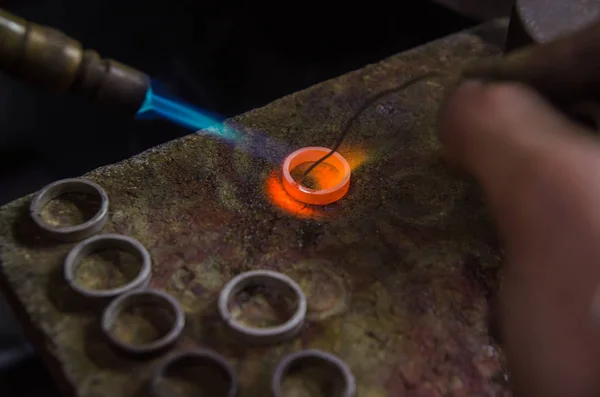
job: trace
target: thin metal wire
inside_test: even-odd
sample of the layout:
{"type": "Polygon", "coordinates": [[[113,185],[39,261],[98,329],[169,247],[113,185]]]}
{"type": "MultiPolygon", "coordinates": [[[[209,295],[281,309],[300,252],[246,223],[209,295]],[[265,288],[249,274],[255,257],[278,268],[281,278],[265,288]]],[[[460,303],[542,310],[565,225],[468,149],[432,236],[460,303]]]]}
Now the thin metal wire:
{"type": "Polygon", "coordinates": [[[305,179],[318,165],[322,163],[337,151],[345,139],[354,123],[362,113],[380,99],[390,94],[404,90],[413,85],[425,79],[442,75],[442,72],[430,72],[416,77],[415,77],[405,82],[400,85],[387,90],[385,90],[375,95],[366,101],[346,122],[344,126],[341,130],[341,132],[331,151],[312,164],[303,174],[297,184],[301,184],[305,179]]]}

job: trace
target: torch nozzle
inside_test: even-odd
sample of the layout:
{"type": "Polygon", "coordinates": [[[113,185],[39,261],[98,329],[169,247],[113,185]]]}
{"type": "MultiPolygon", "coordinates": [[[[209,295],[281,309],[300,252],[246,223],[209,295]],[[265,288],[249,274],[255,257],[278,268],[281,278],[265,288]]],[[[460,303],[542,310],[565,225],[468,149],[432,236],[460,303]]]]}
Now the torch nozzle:
{"type": "Polygon", "coordinates": [[[106,107],[131,114],[135,114],[143,103],[150,85],[150,79],[145,73],[110,59],[102,59],[95,51],[82,49],[81,43],[54,29],[27,21],[0,9],[0,70],[24,82],[40,88],[58,92],[70,92],[84,97],[106,107]]]}

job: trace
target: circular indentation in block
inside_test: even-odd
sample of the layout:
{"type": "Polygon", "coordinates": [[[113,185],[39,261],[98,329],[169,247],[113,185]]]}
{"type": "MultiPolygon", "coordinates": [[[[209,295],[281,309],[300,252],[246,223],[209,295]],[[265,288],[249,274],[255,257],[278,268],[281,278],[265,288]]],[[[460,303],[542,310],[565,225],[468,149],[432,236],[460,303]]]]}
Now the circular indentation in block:
{"type": "Polygon", "coordinates": [[[394,182],[390,189],[384,193],[386,200],[391,208],[392,213],[399,219],[406,222],[421,225],[429,225],[441,222],[449,213],[464,190],[464,184],[454,179],[449,175],[445,177],[432,174],[433,171],[401,171],[389,177],[394,182]]]}
{"type": "Polygon", "coordinates": [[[317,350],[306,350],[288,355],[276,366],[272,382],[273,396],[278,397],[294,396],[309,397],[354,397],[356,390],[355,379],[349,366],[342,360],[336,356],[329,353],[317,350]]]}
{"type": "Polygon", "coordinates": [[[348,296],[349,295],[345,280],[337,274],[333,269],[333,264],[326,260],[314,259],[301,262],[294,266],[293,276],[304,292],[307,298],[307,318],[313,320],[322,320],[342,312],[347,308],[348,296]]]}
{"type": "Polygon", "coordinates": [[[49,236],[60,241],[77,241],[88,237],[100,231],[104,226],[108,218],[108,208],[109,202],[108,197],[104,189],[94,182],[85,179],[73,178],[56,181],[42,188],[30,204],[30,214],[35,223],[49,236]]]}
{"type": "Polygon", "coordinates": [[[276,343],[294,337],[300,330],[305,320],[307,304],[305,295],[297,283],[285,275],[271,271],[258,270],[240,274],[229,281],[221,291],[218,304],[221,317],[237,335],[249,341],[259,343],[276,343]]]}
{"type": "Polygon", "coordinates": [[[122,295],[113,300],[105,309],[102,318],[102,330],[116,347],[128,353],[143,354],[159,351],[173,344],[182,332],[185,322],[185,318],[182,308],[174,298],[163,292],[155,290],[136,290],[122,295]]]}
{"type": "Polygon", "coordinates": [[[287,193],[295,199],[303,203],[315,205],[326,205],[337,201],[347,194],[350,184],[351,168],[345,158],[335,152],[316,167],[311,172],[300,184],[298,181],[309,167],[324,156],[330,153],[331,149],[320,147],[307,147],[295,151],[286,158],[283,165],[283,185],[287,193]]]}
{"type": "Polygon", "coordinates": [[[91,237],[75,245],[68,254],[64,263],[64,277],[73,289],[84,296],[95,298],[111,298],[147,285],[151,276],[151,258],[149,253],[141,243],[130,237],[117,234],[105,234],[91,237]]]}
{"type": "Polygon", "coordinates": [[[237,377],[232,368],[222,356],[209,350],[190,350],[173,354],[162,361],[156,369],[151,381],[150,388],[152,397],[169,397],[173,396],[188,397],[206,396],[215,397],[237,397],[239,387],[237,377]]]}

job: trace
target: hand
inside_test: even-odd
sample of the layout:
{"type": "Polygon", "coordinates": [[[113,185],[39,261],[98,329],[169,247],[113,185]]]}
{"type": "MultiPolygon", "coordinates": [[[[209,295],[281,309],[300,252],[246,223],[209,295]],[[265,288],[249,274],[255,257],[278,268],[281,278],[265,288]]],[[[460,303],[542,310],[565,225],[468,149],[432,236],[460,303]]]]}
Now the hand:
{"type": "Polygon", "coordinates": [[[446,103],[441,113],[440,128],[448,159],[474,176],[482,186],[497,221],[507,254],[504,280],[500,293],[500,327],[516,397],[584,397],[600,395],[600,310],[594,315],[594,303],[600,287],[600,144],[589,131],[569,120],[533,91],[523,86],[508,83],[498,84],[471,81],[462,85],[446,103]]]}

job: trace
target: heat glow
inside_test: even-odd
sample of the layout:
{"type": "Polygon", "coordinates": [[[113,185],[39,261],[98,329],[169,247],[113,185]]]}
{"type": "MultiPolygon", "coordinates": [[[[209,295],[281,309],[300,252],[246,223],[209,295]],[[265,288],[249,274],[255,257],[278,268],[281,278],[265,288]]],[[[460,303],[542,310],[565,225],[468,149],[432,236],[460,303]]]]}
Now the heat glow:
{"type": "MultiPolygon", "coordinates": [[[[283,211],[287,213],[302,219],[318,219],[325,216],[325,212],[322,208],[305,204],[294,199],[287,193],[283,186],[281,178],[281,171],[277,170],[270,173],[265,182],[265,191],[272,204],[283,211]]],[[[310,187],[323,189],[333,186],[338,183],[341,176],[340,172],[329,168],[317,166],[307,179],[310,177],[314,186],[310,187]]],[[[366,162],[367,158],[366,151],[358,148],[348,148],[340,152],[349,163],[352,171],[357,169],[366,162]]],[[[302,167],[306,170],[307,164],[301,164],[298,168],[302,167]]]]}

